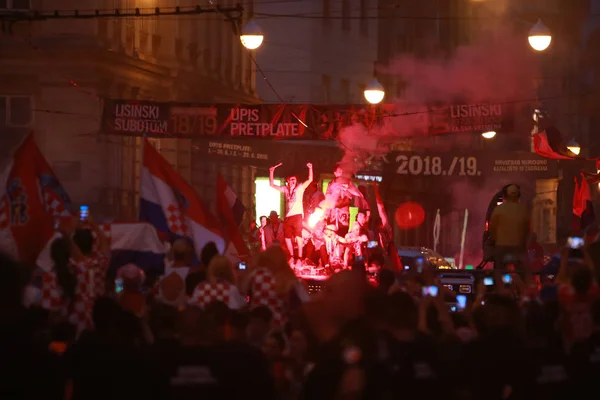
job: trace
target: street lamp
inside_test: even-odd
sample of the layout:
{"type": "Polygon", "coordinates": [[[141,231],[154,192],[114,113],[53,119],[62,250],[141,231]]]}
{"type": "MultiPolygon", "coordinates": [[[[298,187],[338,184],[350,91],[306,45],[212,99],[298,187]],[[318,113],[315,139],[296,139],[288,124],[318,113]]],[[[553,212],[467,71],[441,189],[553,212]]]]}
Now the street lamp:
{"type": "Polygon", "coordinates": [[[580,146],[575,139],[571,139],[567,144],[567,149],[576,155],[579,155],[581,150],[580,146]]]}
{"type": "Polygon", "coordinates": [[[547,49],[551,43],[552,38],[551,31],[542,23],[541,19],[538,19],[537,23],[533,26],[529,32],[528,40],[530,45],[534,50],[539,51],[543,51],[547,49]]]}
{"type": "Polygon", "coordinates": [[[491,139],[495,137],[497,132],[493,131],[482,132],[481,136],[486,139],[491,139]]]}
{"type": "Polygon", "coordinates": [[[373,79],[367,86],[364,91],[364,96],[367,101],[372,104],[377,104],[381,102],[385,96],[385,92],[383,86],[379,83],[377,79],[373,79]]]}
{"type": "Polygon", "coordinates": [[[264,39],[264,35],[261,28],[251,19],[244,27],[241,32],[240,39],[243,46],[249,50],[254,50],[260,47],[264,39]]]}

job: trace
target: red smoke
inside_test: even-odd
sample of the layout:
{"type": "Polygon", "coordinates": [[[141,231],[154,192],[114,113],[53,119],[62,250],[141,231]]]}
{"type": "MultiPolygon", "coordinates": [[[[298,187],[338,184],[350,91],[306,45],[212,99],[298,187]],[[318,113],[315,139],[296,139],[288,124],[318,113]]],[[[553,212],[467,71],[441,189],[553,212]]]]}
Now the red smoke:
{"type": "Polygon", "coordinates": [[[425,58],[404,54],[393,60],[389,65],[380,68],[379,73],[404,83],[405,89],[400,98],[392,98],[390,87],[385,101],[395,103],[395,116],[386,117],[383,126],[377,126],[368,130],[359,124],[343,129],[338,139],[346,154],[343,161],[348,170],[358,171],[366,153],[370,155],[385,153],[386,149],[382,144],[395,138],[404,137],[417,138],[427,134],[431,125],[435,124],[436,112],[430,112],[435,103],[441,110],[447,111],[445,107],[452,104],[503,104],[512,108],[516,111],[525,107],[532,107],[536,97],[536,80],[540,75],[537,61],[539,56],[528,46],[527,31],[513,29],[502,26],[495,26],[487,31],[483,29],[472,45],[458,47],[450,57],[436,56],[425,58]]]}

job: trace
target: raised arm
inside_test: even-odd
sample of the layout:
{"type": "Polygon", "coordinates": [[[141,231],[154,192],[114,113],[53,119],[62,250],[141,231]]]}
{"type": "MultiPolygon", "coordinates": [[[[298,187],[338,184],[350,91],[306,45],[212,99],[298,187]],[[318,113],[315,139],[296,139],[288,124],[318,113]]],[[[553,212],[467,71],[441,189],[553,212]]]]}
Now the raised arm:
{"type": "Polygon", "coordinates": [[[381,220],[382,226],[387,226],[388,224],[388,217],[382,200],[379,191],[377,183],[376,185],[374,185],[376,200],[377,207],[379,216],[381,220]]]}
{"type": "Polygon", "coordinates": [[[313,166],[310,162],[306,164],[309,170],[309,173],[308,178],[303,184],[304,189],[306,189],[313,181],[314,176],[313,175],[313,166]]]}
{"type": "Polygon", "coordinates": [[[277,191],[283,192],[284,190],[284,188],[275,184],[274,181],[274,172],[276,168],[282,165],[282,163],[280,163],[278,164],[270,167],[269,170],[269,180],[270,186],[274,189],[279,190],[277,191]]]}

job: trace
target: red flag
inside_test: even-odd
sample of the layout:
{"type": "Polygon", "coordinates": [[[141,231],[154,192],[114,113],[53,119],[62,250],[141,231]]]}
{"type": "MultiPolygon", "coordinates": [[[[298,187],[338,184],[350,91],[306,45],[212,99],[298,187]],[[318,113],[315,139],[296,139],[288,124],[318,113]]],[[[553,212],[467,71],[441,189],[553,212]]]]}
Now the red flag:
{"type": "Polygon", "coordinates": [[[237,221],[238,218],[234,215],[235,203],[240,201],[234,194],[235,199],[228,199],[227,193],[233,194],[233,192],[221,174],[218,174],[216,187],[217,213],[224,228],[227,239],[235,248],[235,257],[242,260],[249,256],[249,251],[244,240],[237,221]]]}
{"type": "Polygon", "coordinates": [[[576,177],[574,180],[575,186],[573,200],[573,214],[579,217],[581,216],[583,212],[582,205],[582,197],[581,186],[578,179],[576,177]]]}
{"type": "Polygon", "coordinates": [[[39,254],[53,235],[54,216],[46,203],[48,190],[53,193],[60,192],[62,188],[56,179],[50,167],[37,146],[32,133],[30,133],[15,153],[7,175],[4,187],[5,191],[1,198],[3,218],[0,218],[12,234],[20,260],[24,262],[34,264],[39,254]]]}
{"type": "Polygon", "coordinates": [[[583,173],[582,172],[580,182],[576,179],[575,189],[573,201],[573,224],[572,229],[575,234],[577,234],[584,230],[595,221],[595,216],[589,185],[583,173]]]}
{"type": "Polygon", "coordinates": [[[546,158],[558,160],[569,160],[574,159],[574,157],[570,157],[562,154],[554,150],[550,144],[546,131],[543,131],[533,135],[534,143],[534,151],[539,155],[546,158]]]}

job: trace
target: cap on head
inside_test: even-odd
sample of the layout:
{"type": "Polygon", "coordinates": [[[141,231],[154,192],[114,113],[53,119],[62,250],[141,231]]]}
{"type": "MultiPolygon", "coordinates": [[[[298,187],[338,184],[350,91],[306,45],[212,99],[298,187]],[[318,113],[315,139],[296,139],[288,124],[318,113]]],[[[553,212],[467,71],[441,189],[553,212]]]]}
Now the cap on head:
{"type": "Polygon", "coordinates": [[[269,215],[269,218],[278,218],[278,213],[275,211],[271,211],[269,215]]]}

